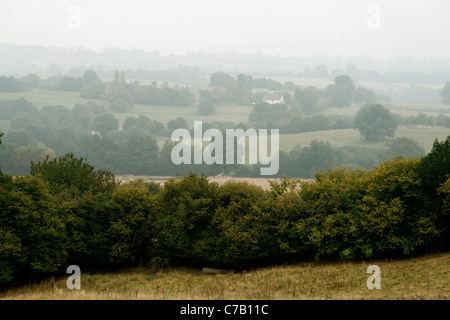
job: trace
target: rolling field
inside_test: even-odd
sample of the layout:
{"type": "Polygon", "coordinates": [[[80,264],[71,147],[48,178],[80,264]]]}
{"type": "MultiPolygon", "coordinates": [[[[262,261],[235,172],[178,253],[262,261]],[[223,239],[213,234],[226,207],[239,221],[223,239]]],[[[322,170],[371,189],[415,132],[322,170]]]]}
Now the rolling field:
{"type": "MultiPolygon", "coordinates": [[[[215,182],[221,185],[229,181],[244,181],[261,187],[265,189],[269,189],[270,185],[269,181],[275,181],[280,179],[272,178],[243,178],[224,176],[212,176],[207,178],[211,182],[215,182]]],[[[137,179],[141,179],[146,182],[155,182],[163,185],[166,180],[174,177],[164,176],[144,176],[122,175],[116,175],[115,177],[122,183],[126,183],[137,179]]]]}
{"type": "Polygon", "coordinates": [[[67,275],[56,277],[54,289],[49,278],[37,283],[9,289],[0,293],[0,299],[13,300],[46,300],[50,299],[67,300],[130,300],[134,299],[149,300],[229,300],[252,299],[277,300],[408,300],[425,300],[450,299],[450,253],[445,253],[400,260],[364,261],[323,263],[319,262],[303,263],[293,265],[271,267],[243,272],[220,274],[206,273],[199,269],[179,268],[156,269],[148,268],[137,268],[99,274],[84,273],[81,266],[81,290],[69,290],[66,286],[67,275]],[[377,265],[380,269],[381,289],[367,289],[367,279],[372,274],[367,274],[367,268],[371,265],[377,265]]]}
{"type": "Polygon", "coordinates": [[[223,122],[229,121],[237,124],[241,122],[246,123],[248,122],[248,117],[252,110],[252,106],[245,106],[223,105],[216,106],[216,114],[205,116],[198,113],[196,106],[159,106],[135,105],[127,113],[116,113],[113,115],[119,119],[120,123],[124,122],[126,118],[132,116],[137,117],[141,114],[153,120],[159,121],[165,125],[171,120],[173,120],[180,116],[186,119],[189,125],[192,127],[194,121],[199,120],[206,122],[218,121],[223,122]]]}
{"type": "MultiPolygon", "coordinates": [[[[333,147],[340,147],[349,145],[382,149],[389,139],[378,142],[367,142],[362,139],[357,129],[340,129],[338,130],[331,130],[310,132],[293,134],[288,134],[280,135],[280,150],[285,151],[290,151],[298,144],[302,147],[307,146],[311,141],[316,140],[328,141],[333,147]]],[[[399,127],[394,138],[403,137],[411,138],[424,148],[426,152],[430,151],[436,138],[441,141],[445,139],[450,133],[450,129],[441,127],[418,127],[399,127]]]]}
{"type": "Polygon", "coordinates": [[[55,106],[60,105],[64,106],[70,110],[74,107],[77,103],[84,104],[88,101],[93,101],[100,105],[104,103],[101,100],[87,99],[80,98],[80,92],[61,91],[46,89],[40,89],[38,90],[19,92],[0,92],[0,100],[15,99],[23,98],[32,103],[38,108],[40,109],[45,106],[55,106]]]}
{"type": "MultiPolygon", "coordinates": [[[[219,121],[223,122],[228,121],[235,124],[248,122],[248,117],[252,110],[252,106],[238,106],[226,105],[216,106],[216,113],[208,116],[203,116],[199,114],[195,106],[186,107],[174,106],[151,106],[136,104],[127,113],[113,113],[119,120],[119,124],[123,124],[126,118],[132,116],[137,117],[142,114],[153,120],[159,121],[165,125],[170,121],[180,116],[184,117],[191,127],[196,119],[208,122],[219,121]]],[[[302,148],[314,140],[328,141],[333,147],[340,147],[348,145],[369,147],[382,149],[388,140],[376,143],[368,143],[361,139],[359,132],[353,129],[342,129],[280,135],[280,150],[291,151],[298,143],[302,148]]],[[[99,100],[88,100],[80,98],[78,92],[60,91],[44,89],[39,90],[9,93],[0,93],[0,100],[24,98],[35,104],[39,108],[50,105],[62,105],[70,109],[77,103],[85,103],[89,101],[93,101],[101,105],[106,102],[99,100]]],[[[435,139],[444,140],[450,133],[450,129],[441,127],[437,128],[416,126],[418,127],[400,127],[397,131],[395,137],[408,137],[413,139],[428,152],[431,148],[435,139]]],[[[393,112],[406,116],[417,115],[420,111],[434,116],[443,113],[450,114],[449,106],[442,105],[416,105],[393,103],[385,104],[393,112]]],[[[351,117],[358,111],[357,105],[345,108],[333,108],[320,112],[325,115],[339,115],[351,117]]],[[[3,131],[9,130],[9,122],[3,120],[0,124],[3,131]]],[[[157,141],[161,146],[164,141],[157,141]]]]}

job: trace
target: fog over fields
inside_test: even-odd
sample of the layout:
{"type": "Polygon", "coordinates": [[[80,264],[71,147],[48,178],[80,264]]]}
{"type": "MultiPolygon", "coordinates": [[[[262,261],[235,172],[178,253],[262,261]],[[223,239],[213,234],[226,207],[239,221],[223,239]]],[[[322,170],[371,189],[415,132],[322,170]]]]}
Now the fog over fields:
{"type": "MultiPolygon", "coordinates": [[[[0,299],[220,299],[294,299],[449,299],[450,219],[450,0],[151,0],[18,0],[2,2],[0,13],[0,299]]],[[[162,312],[180,314],[205,310],[175,307],[162,312]]]]}

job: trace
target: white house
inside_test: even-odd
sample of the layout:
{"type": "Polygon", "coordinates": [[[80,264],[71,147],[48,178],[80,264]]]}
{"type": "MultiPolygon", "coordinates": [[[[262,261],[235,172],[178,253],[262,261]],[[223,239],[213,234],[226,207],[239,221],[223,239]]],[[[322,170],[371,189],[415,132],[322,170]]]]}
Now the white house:
{"type": "Polygon", "coordinates": [[[263,98],[263,101],[270,104],[280,104],[284,103],[283,95],[279,93],[266,93],[263,98]]]}

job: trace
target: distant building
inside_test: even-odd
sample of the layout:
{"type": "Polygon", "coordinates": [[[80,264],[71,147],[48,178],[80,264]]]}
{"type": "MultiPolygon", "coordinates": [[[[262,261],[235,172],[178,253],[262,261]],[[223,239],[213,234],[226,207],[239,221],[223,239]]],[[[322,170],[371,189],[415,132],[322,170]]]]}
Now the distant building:
{"type": "Polygon", "coordinates": [[[102,140],[102,136],[99,131],[92,131],[90,132],[92,136],[97,136],[101,138],[102,140]]]}
{"type": "Polygon", "coordinates": [[[265,95],[264,93],[263,101],[270,104],[280,104],[284,103],[283,95],[279,93],[266,93],[265,95]]]}

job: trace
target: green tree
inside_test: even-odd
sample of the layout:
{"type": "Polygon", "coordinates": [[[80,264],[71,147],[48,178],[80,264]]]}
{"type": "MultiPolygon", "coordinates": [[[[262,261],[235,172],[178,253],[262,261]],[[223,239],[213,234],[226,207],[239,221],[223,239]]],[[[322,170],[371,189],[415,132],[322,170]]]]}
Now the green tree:
{"type": "Polygon", "coordinates": [[[359,111],[356,114],[354,118],[355,127],[359,130],[361,135],[368,141],[378,141],[383,139],[386,137],[393,137],[397,128],[397,123],[394,117],[390,111],[381,104],[376,104],[374,105],[368,105],[361,107],[359,111]]]}
{"type": "Polygon", "coordinates": [[[362,87],[358,87],[356,90],[355,95],[355,102],[359,103],[374,104],[377,102],[377,98],[375,93],[371,90],[362,87]]]}
{"type": "Polygon", "coordinates": [[[432,196],[436,196],[436,191],[440,186],[443,183],[447,180],[450,174],[450,135],[445,140],[441,142],[436,139],[434,143],[432,149],[422,160],[419,167],[419,170],[425,190],[432,196]]]}
{"type": "Polygon", "coordinates": [[[288,106],[285,104],[274,104],[272,105],[268,103],[264,102],[260,102],[254,106],[252,111],[249,116],[249,122],[253,124],[258,128],[273,128],[277,126],[277,122],[283,119],[283,118],[287,118],[287,114],[288,106]]]}
{"type": "Polygon", "coordinates": [[[212,74],[210,78],[210,86],[215,86],[224,87],[228,90],[232,91],[236,85],[237,80],[233,77],[223,72],[219,72],[212,74]]]}
{"type": "Polygon", "coordinates": [[[211,102],[207,101],[200,101],[198,105],[198,110],[200,114],[205,115],[210,115],[214,113],[215,112],[215,108],[213,104],[211,102]]]}
{"type": "Polygon", "coordinates": [[[450,82],[446,82],[444,86],[444,87],[440,93],[440,95],[443,99],[442,103],[448,105],[450,105],[450,82]]]}
{"type": "Polygon", "coordinates": [[[11,99],[0,101],[0,120],[9,120],[13,119],[16,113],[27,114],[31,115],[31,116],[35,117],[39,114],[39,109],[30,102],[23,98],[18,99],[10,100],[11,99]]]}
{"type": "Polygon", "coordinates": [[[80,97],[86,99],[103,99],[106,93],[106,85],[100,80],[95,82],[87,87],[81,89],[80,93],[80,97]]]}
{"type": "Polygon", "coordinates": [[[389,159],[400,158],[416,158],[425,155],[425,151],[414,139],[404,137],[400,137],[395,139],[389,143],[385,146],[386,151],[386,155],[389,159]]]}
{"type": "Polygon", "coordinates": [[[111,114],[105,114],[103,115],[99,115],[92,119],[91,123],[89,127],[91,130],[98,131],[103,135],[110,131],[117,131],[119,128],[119,120],[116,118],[111,114]]]}
{"type": "Polygon", "coordinates": [[[79,91],[82,89],[83,85],[82,79],[81,78],[77,78],[66,76],[62,78],[60,84],[58,85],[58,89],[64,91],[79,91]]]}
{"type": "Polygon", "coordinates": [[[81,79],[84,87],[88,87],[94,84],[100,80],[101,81],[98,77],[95,71],[91,70],[86,70],[83,74],[82,78],[81,79]]]}
{"type": "Polygon", "coordinates": [[[64,106],[58,105],[56,106],[45,106],[40,110],[39,115],[40,122],[46,125],[57,128],[60,127],[72,127],[72,128],[77,126],[77,122],[74,117],[71,111],[64,106]]]}
{"type": "MultiPolygon", "coordinates": [[[[199,176],[193,173],[190,173],[183,177],[170,179],[166,181],[159,198],[160,206],[155,227],[155,233],[157,241],[158,252],[167,257],[183,262],[189,262],[197,265],[201,262],[205,262],[204,242],[211,240],[215,237],[216,230],[211,229],[211,219],[216,206],[218,184],[209,182],[207,177],[204,175],[199,176]]],[[[209,248],[211,251],[215,248],[209,248]]]]}
{"type": "Polygon", "coordinates": [[[107,193],[112,191],[116,187],[117,183],[113,174],[106,170],[95,170],[94,166],[88,163],[84,157],[77,158],[70,153],[58,158],[53,158],[47,157],[41,162],[31,162],[31,175],[35,176],[39,175],[43,180],[49,183],[50,189],[54,194],[61,194],[68,193],[72,196],[90,191],[94,193],[107,193]]]}
{"type": "Polygon", "coordinates": [[[89,109],[86,105],[77,103],[73,108],[72,110],[72,114],[76,121],[85,129],[87,129],[94,115],[89,109]]]}
{"type": "Polygon", "coordinates": [[[118,187],[114,191],[112,197],[112,208],[111,213],[112,217],[108,233],[110,234],[112,243],[108,251],[109,258],[112,263],[116,264],[136,266],[141,266],[145,263],[148,263],[155,252],[154,245],[153,225],[155,222],[156,211],[158,208],[156,197],[151,194],[143,183],[136,183],[118,187]]]}
{"type": "Polygon", "coordinates": [[[317,104],[318,101],[323,94],[314,87],[308,87],[304,89],[296,88],[294,96],[294,101],[298,103],[303,113],[307,115],[315,113],[320,111],[317,104]]]}
{"type": "Polygon", "coordinates": [[[20,85],[15,78],[11,77],[0,76],[0,92],[16,92],[21,91],[21,89],[20,85]]]}
{"type": "Polygon", "coordinates": [[[127,172],[131,174],[142,175],[155,175],[159,174],[155,170],[155,164],[158,154],[159,149],[156,141],[154,138],[147,136],[138,137],[136,136],[131,136],[127,142],[122,146],[122,153],[126,155],[126,164],[122,164],[127,172]]]}
{"type": "Polygon", "coordinates": [[[326,142],[314,140],[309,145],[304,147],[301,151],[300,156],[296,159],[294,164],[293,169],[296,175],[297,176],[305,178],[314,178],[315,174],[319,171],[323,170],[323,171],[327,170],[330,165],[335,161],[335,157],[333,151],[329,142],[326,142]]]}
{"type": "Polygon", "coordinates": [[[348,106],[350,106],[354,100],[354,91],[349,90],[346,86],[342,86],[334,84],[330,84],[332,85],[327,86],[324,91],[325,96],[329,98],[330,100],[330,107],[341,108],[348,106]]]}
{"type": "Polygon", "coordinates": [[[356,88],[354,83],[350,76],[346,75],[339,75],[341,76],[337,76],[334,81],[336,86],[342,87],[345,88],[351,92],[355,93],[356,88]]]}
{"type": "Polygon", "coordinates": [[[44,182],[36,177],[13,177],[0,174],[0,283],[6,283],[16,278],[31,279],[36,276],[58,271],[66,261],[67,255],[65,226],[57,211],[57,207],[44,182]]]}
{"type": "Polygon", "coordinates": [[[173,131],[180,128],[187,129],[189,130],[189,126],[186,120],[182,117],[177,117],[176,119],[172,120],[169,121],[167,125],[167,131],[169,135],[171,135],[173,131]]]}
{"type": "Polygon", "coordinates": [[[204,238],[198,243],[202,255],[206,255],[210,263],[218,267],[237,268],[244,268],[257,265],[263,261],[275,260],[279,254],[279,243],[276,237],[276,228],[273,224],[275,220],[272,214],[271,203],[265,192],[261,187],[244,182],[231,181],[224,184],[217,189],[218,204],[211,221],[215,234],[214,238],[204,238]]]}

